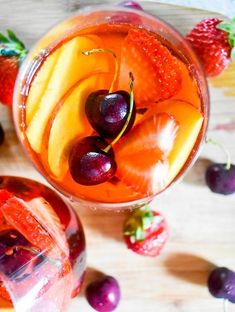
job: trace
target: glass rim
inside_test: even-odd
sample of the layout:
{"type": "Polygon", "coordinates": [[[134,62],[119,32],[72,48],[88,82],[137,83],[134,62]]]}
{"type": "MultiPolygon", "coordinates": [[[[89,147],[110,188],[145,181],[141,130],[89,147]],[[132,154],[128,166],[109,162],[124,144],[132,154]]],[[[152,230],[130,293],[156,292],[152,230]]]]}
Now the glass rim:
{"type": "MultiPolygon", "coordinates": [[[[161,18],[148,12],[128,7],[120,6],[117,4],[112,4],[109,3],[105,4],[94,4],[85,5],[74,12],[66,18],[59,21],[53,25],[46,31],[40,37],[29,50],[29,55],[38,42],[53,28],[63,22],[77,16],[87,15],[98,11],[127,12],[135,13],[137,15],[143,16],[154,21],[158,21],[163,24],[165,28],[170,30],[171,34],[181,41],[188,50],[188,54],[192,55],[197,69],[201,76],[200,79],[205,91],[204,97],[200,91],[202,106],[204,108],[203,115],[204,119],[197,139],[186,161],[180,171],[175,177],[163,190],[156,194],[133,200],[128,201],[112,202],[94,201],[96,200],[85,199],[71,194],[67,191],[63,189],[54,181],[49,176],[44,174],[35,163],[35,162],[29,155],[20,137],[20,132],[17,117],[17,88],[27,66],[28,68],[27,56],[23,63],[18,74],[17,79],[15,84],[13,106],[13,119],[17,135],[27,157],[35,168],[56,191],[74,204],[80,204],[83,206],[87,206],[93,209],[102,209],[115,211],[125,209],[129,209],[149,203],[154,199],[164,194],[181,181],[185,175],[191,168],[197,159],[204,143],[208,126],[208,122],[210,110],[210,101],[208,85],[202,65],[198,57],[191,47],[184,38],[182,34],[173,26],[161,18]]],[[[197,82],[198,84],[198,79],[195,78],[197,82]]]]}

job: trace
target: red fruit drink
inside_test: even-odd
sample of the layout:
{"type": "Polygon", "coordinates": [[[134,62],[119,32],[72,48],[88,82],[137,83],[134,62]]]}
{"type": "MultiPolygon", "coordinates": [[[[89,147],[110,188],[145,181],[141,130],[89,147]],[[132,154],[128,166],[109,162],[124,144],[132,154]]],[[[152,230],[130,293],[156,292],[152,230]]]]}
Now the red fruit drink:
{"type": "Polygon", "coordinates": [[[117,209],[137,205],[150,200],[178,180],[194,160],[206,130],[208,114],[208,99],[207,86],[200,66],[194,54],[179,34],[163,22],[143,12],[117,7],[108,8],[100,7],[93,10],[86,10],[58,25],[42,38],[30,53],[21,72],[15,93],[14,113],[16,129],[23,146],[34,164],[53,186],[72,199],[94,207],[117,209]],[[133,90],[130,90],[130,72],[132,77],[133,90]]]}
{"type": "Polygon", "coordinates": [[[80,220],[73,210],[67,205],[62,200],[56,193],[47,187],[37,182],[23,178],[2,176],[0,180],[0,293],[1,307],[14,305],[15,311],[33,311],[48,312],[63,311],[69,300],[79,292],[85,269],[85,239],[83,229],[80,220]]]}

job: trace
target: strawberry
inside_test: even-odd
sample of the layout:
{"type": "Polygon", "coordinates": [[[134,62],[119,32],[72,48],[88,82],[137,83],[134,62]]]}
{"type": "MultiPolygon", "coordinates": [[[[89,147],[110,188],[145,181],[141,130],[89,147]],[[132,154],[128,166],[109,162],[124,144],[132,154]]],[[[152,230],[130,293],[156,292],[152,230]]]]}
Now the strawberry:
{"type": "Polygon", "coordinates": [[[127,89],[128,85],[128,72],[132,72],[135,79],[135,83],[134,94],[137,107],[147,107],[156,101],[167,99],[176,94],[181,85],[181,69],[178,61],[171,53],[166,46],[165,46],[157,39],[155,35],[145,30],[133,28],[129,30],[128,34],[124,40],[121,57],[119,81],[119,88],[123,89],[127,89]]]}
{"type": "Polygon", "coordinates": [[[125,221],[123,233],[125,242],[128,248],[137,253],[144,256],[149,256],[154,257],[159,255],[169,236],[169,232],[167,224],[163,216],[159,213],[150,209],[149,206],[146,205],[134,210],[129,218],[125,221]]]}
{"type": "Polygon", "coordinates": [[[191,45],[201,59],[204,69],[205,73],[208,77],[212,77],[220,74],[227,66],[230,63],[231,59],[235,57],[235,17],[230,21],[223,21],[219,19],[215,18],[207,18],[198,23],[193,29],[186,37],[186,39],[191,45]]]}
{"type": "Polygon", "coordinates": [[[178,128],[176,121],[173,117],[165,113],[154,114],[136,125],[133,129],[114,146],[116,163],[118,164],[117,172],[116,174],[124,183],[132,188],[137,192],[147,196],[153,195],[163,190],[166,185],[166,179],[168,171],[168,165],[167,156],[170,152],[173,146],[178,128]]]}
{"type": "Polygon", "coordinates": [[[12,105],[13,97],[13,92],[15,83],[19,68],[19,65],[25,56],[27,52],[24,45],[16,36],[11,30],[7,30],[8,36],[7,37],[0,33],[0,100],[3,104],[8,105],[12,105]]]}

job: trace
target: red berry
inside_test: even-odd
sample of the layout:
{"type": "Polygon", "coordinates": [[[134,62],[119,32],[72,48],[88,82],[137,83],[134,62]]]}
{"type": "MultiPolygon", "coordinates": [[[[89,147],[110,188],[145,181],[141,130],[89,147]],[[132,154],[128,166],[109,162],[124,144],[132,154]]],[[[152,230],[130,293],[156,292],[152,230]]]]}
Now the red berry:
{"type": "Polygon", "coordinates": [[[132,28],[129,31],[124,41],[122,50],[119,83],[119,88],[124,89],[128,89],[128,72],[132,72],[135,78],[134,93],[135,100],[137,107],[146,107],[157,101],[167,99],[177,93],[181,85],[181,71],[179,63],[175,57],[171,53],[157,38],[155,35],[142,29],[136,29],[132,28]]]}
{"type": "Polygon", "coordinates": [[[163,190],[166,185],[166,180],[168,172],[168,162],[166,157],[172,149],[178,128],[178,125],[173,117],[165,113],[155,114],[139,123],[124,137],[120,139],[116,146],[114,144],[115,155],[115,159],[118,166],[116,175],[127,185],[136,191],[147,196],[153,195],[163,190]]]}
{"type": "Polygon", "coordinates": [[[0,100],[3,104],[8,105],[12,105],[14,87],[18,71],[18,61],[16,57],[10,57],[0,56],[0,100]]]}
{"type": "Polygon", "coordinates": [[[6,105],[12,105],[13,99],[13,95],[14,87],[19,68],[19,63],[25,56],[27,52],[24,45],[16,36],[11,30],[7,31],[8,36],[4,36],[4,35],[0,33],[0,102],[6,105]]]}
{"type": "Polygon", "coordinates": [[[220,74],[227,66],[230,62],[231,51],[234,46],[235,42],[234,38],[230,40],[230,29],[231,27],[231,33],[234,26],[234,22],[223,22],[219,19],[215,18],[207,18],[198,23],[193,29],[186,37],[186,40],[190,43],[197,54],[200,58],[204,67],[205,72],[207,76],[215,76],[220,74]]]}
{"type": "Polygon", "coordinates": [[[130,217],[126,221],[124,225],[124,239],[126,244],[128,248],[137,253],[144,256],[150,256],[154,257],[159,255],[169,236],[169,232],[167,224],[163,216],[159,213],[150,209],[148,206],[144,206],[135,210],[134,210],[130,217]]]}

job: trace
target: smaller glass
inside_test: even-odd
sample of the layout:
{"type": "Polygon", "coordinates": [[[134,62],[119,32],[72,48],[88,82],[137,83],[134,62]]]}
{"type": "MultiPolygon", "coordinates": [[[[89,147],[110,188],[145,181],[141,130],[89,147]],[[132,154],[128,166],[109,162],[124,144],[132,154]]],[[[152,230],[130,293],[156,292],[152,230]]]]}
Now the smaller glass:
{"type": "MultiPolygon", "coordinates": [[[[12,307],[17,312],[63,312],[71,299],[78,294],[83,280],[85,269],[85,238],[81,222],[71,207],[66,204],[54,191],[39,183],[25,178],[1,176],[0,181],[0,300],[4,302],[1,306],[12,307]]],[[[6,311],[3,307],[1,311],[6,311]]]]}
{"type": "MultiPolygon", "coordinates": [[[[27,154],[36,167],[55,188],[74,202],[94,208],[112,209],[118,211],[124,208],[133,208],[150,201],[168,188],[181,178],[194,162],[197,156],[207,128],[209,109],[209,99],[206,79],[197,58],[183,37],[171,26],[156,17],[141,11],[115,6],[91,6],[79,11],[73,16],[51,29],[32,49],[24,63],[16,84],[14,102],[14,121],[19,138],[27,154]],[[130,70],[134,75],[134,93],[137,115],[130,133],[156,108],[154,115],[167,113],[168,122],[171,115],[179,128],[171,151],[167,158],[169,168],[167,173],[165,164],[164,171],[159,165],[159,172],[151,171],[151,166],[155,167],[161,157],[156,155],[156,163],[152,163],[151,154],[157,154],[157,148],[139,153],[138,148],[145,145],[143,132],[133,140],[138,144],[131,144],[124,156],[118,147],[120,142],[113,146],[117,169],[116,175],[112,179],[98,185],[82,185],[76,182],[70,173],[69,156],[75,142],[80,138],[97,134],[89,123],[85,113],[85,102],[90,92],[102,89],[109,89],[114,75],[114,59],[107,53],[96,53],[85,57],[82,52],[103,47],[116,53],[119,64],[120,73],[115,90],[123,89],[129,93],[128,74],[130,70]],[[140,101],[136,95],[139,91],[147,95],[156,89],[148,87],[142,90],[142,85],[146,85],[149,75],[154,75],[149,67],[149,74],[146,69],[152,57],[147,54],[136,61],[136,50],[128,49],[125,59],[125,45],[129,44],[127,39],[130,32],[139,32],[144,30],[152,38],[159,40],[172,56],[181,69],[181,87],[167,99],[166,93],[162,99],[152,98],[153,107],[140,101]],[[123,76],[123,69],[132,57],[131,63],[123,76]],[[174,102],[173,108],[165,102],[168,100],[174,102]],[[141,66],[143,66],[145,76],[142,77],[141,66]],[[146,180],[151,189],[145,188],[146,180]],[[133,165],[131,160],[139,160],[133,165]]],[[[168,90],[176,83],[174,79],[164,82],[163,89],[167,86],[168,90]]],[[[168,71],[168,77],[173,77],[165,66],[163,71],[168,71]]],[[[161,69],[158,69],[161,78],[161,69]]]]}

